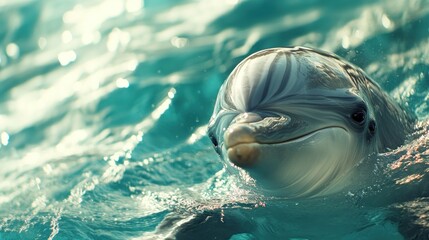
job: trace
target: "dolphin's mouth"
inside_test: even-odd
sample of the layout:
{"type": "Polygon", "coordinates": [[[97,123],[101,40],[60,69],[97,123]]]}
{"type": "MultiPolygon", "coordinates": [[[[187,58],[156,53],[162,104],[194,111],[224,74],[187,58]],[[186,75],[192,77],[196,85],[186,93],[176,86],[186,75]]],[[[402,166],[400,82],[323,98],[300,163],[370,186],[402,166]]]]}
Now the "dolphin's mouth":
{"type": "Polygon", "coordinates": [[[305,139],[309,138],[314,135],[321,131],[328,129],[332,129],[339,128],[345,130],[347,133],[348,131],[344,127],[338,126],[327,126],[329,127],[325,127],[310,131],[301,135],[296,136],[286,140],[269,142],[262,142],[259,144],[273,144],[271,145],[280,144],[291,143],[305,140],[305,139]]]}
{"type": "Polygon", "coordinates": [[[256,140],[253,136],[247,134],[243,134],[242,139],[234,139],[234,144],[229,145],[225,145],[228,157],[233,164],[244,168],[253,166],[257,162],[260,157],[261,153],[261,149],[265,146],[270,146],[274,147],[284,145],[291,145],[291,144],[304,142],[312,138],[316,135],[325,131],[330,130],[341,129],[348,133],[348,130],[343,127],[339,126],[329,126],[310,131],[305,133],[285,140],[280,141],[260,142],[256,140]]]}
{"type": "Polygon", "coordinates": [[[243,141],[237,141],[232,144],[228,146],[226,146],[226,149],[228,149],[236,147],[241,145],[252,144],[265,144],[272,145],[290,143],[301,141],[311,137],[319,132],[327,129],[331,129],[338,128],[344,130],[347,132],[349,131],[345,128],[341,126],[327,126],[329,127],[325,127],[313,130],[305,133],[285,140],[275,141],[263,141],[265,142],[258,141],[253,137],[251,137],[247,136],[243,138],[243,141]]]}

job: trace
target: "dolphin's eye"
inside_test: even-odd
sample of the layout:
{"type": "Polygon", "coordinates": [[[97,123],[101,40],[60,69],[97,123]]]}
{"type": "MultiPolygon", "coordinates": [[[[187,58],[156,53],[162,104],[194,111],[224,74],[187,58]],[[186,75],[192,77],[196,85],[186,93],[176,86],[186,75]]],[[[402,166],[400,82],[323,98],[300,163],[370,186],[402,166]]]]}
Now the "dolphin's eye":
{"type": "Polygon", "coordinates": [[[366,111],[362,109],[361,109],[351,114],[351,117],[353,121],[359,124],[363,124],[365,122],[366,118],[366,111]]]}

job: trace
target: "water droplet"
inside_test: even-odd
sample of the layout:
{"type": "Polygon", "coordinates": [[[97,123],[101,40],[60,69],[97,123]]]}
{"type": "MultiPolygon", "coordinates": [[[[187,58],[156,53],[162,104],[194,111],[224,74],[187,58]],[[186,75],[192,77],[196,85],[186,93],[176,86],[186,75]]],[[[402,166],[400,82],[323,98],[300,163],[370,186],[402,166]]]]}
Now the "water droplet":
{"type": "Polygon", "coordinates": [[[392,26],[393,28],[393,24],[391,20],[384,14],[383,15],[381,21],[382,19],[382,25],[387,29],[391,28],[392,26]]]}
{"type": "Polygon", "coordinates": [[[9,43],[6,47],[6,53],[10,58],[14,59],[18,58],[20,50],[17,44],[13,43],[9,43]]]}
{"type": "Polygon", "coordinates": [[[168,97],[171,99],[174,98],[176,91],[174,88],[171,88],[168,93],[168,97]]]}

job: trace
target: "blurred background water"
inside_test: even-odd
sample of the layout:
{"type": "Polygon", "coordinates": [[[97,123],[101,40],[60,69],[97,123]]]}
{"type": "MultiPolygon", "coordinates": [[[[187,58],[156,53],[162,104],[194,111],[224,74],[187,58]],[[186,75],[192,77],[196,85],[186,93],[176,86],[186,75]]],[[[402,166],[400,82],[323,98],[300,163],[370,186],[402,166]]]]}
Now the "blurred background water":
{"type": "MultiPolygon", "coordinates": [[[[223,223],[224,209],[232,209],[232,215],[246,215],[247,220],[267,215],[263,209],[271,203],[240,188],[240,181],[224,172],[222,163],[204,133],[219,87],[238,62],[251,53],[265,48],[298,45],[314,47],[334,52],[361,67],[398,101],[407,106],[423,121],[429,116],[429,0],[333,1],[308,0],[302,1],[222,0],[68,0],[64,1],[44,0],[0,0],[0,239],[163,239],[195,213],[220,210],[220,222],[206,227],[221,239],[231,237],[218,227],[223,223]],[[176,213],[178,221],[165,221],[176,213]]],[[[417,159],[423,172],[400,176],[395,181],[399,184],[427,181],[428,139],[423,137],[385,155],[389,159],[413,168],[417,159]]],[[[367,216],[372,225],[382,226],[384,230],[350,231],[345,239],[384,239],[401,238],[394,226],[386,225],[387,217],[367,216]]],[[[261,229],[259,237],[280,237],[271,234],[286,225],[265,227],[264,221],[255,220],[256,229],[261,229]]],[[[316,223],[297,224],[292,227],[301,236],[287,236],[313,239],[306,229],[318,227],[316,223]]],[[[255,236],[243,234],[232,236],[236,239],[251,239],[255,236]]],[[[332,231],[330,236],[334,239],[344,235],[332,231]]],[[[424,207],[418,211],[429,211],[424,207]]]]}

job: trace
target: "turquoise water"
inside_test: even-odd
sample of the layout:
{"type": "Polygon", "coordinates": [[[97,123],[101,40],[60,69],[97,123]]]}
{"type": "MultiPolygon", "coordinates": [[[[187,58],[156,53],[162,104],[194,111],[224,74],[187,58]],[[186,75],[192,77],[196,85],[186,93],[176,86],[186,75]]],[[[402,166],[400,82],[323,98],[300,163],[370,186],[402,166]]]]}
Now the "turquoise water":
{"type": "Polygon", "coordinates": [[[11,1],[1,0],[0,6],[0,138],[0,239],[161,239],[175,236],[180,239],[401,239],[416,236],[421,240],[428,232],[429,134],[426,120],[429,114],[429,0],[332,1],[295,1],[221,0],[217,1],[161,0],[99,0],[83,1],[23,0],[11,1]],[[416,132],[403,147],[368,158],[377,163],[376,168],[368,170],[368,181],[351,191],[322,199],[299,200],[267,199],[247,187],[242,179],[224,170],[222,161],[213,149],[205,131],[219,87],[238,62],[248,55],[260,49],[291,45],[304,45],[334,52],[361,67],[398,101],[407,106],[420,120],[416,132]]]}

